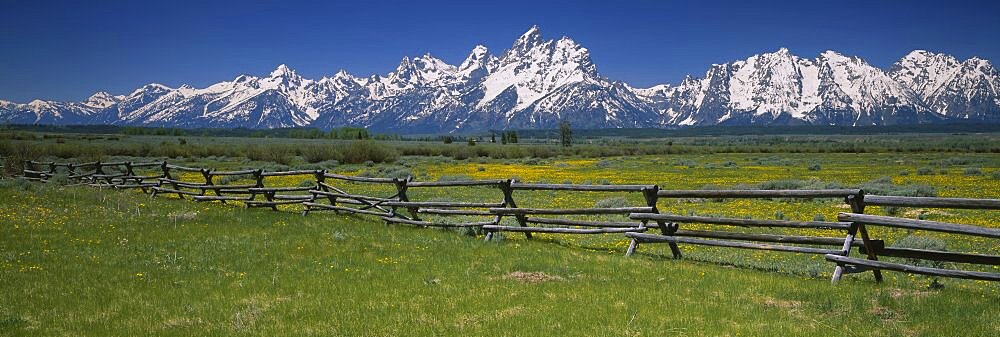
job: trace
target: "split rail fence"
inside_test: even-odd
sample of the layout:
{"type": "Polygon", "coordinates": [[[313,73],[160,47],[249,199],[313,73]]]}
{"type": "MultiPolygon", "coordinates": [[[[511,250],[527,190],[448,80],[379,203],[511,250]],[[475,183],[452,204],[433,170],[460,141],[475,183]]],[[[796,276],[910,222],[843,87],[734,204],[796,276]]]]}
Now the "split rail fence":
{"type": "Polygon", "coordinates": [[[323,170],[304,170],[269,172],[260,169],[227,171],[179,166],[164,162],[116,162],[64,163],[27,161],[22,174],[25,179],[44,182],[59,174],[64,174],[73,182],[102,188],[139,189],[154,196],[167,194],[199,201],[237,202],[249,207],[267,207],[277,211],[280,205],[303,205],[303,215],[320,211],[376,216],[387,223],[427,227],[481,228],[488,241],[500,232],[522,233],[530,239],[533,233],[582,234],[620,234],[630,240],[626,256],[634,254],[641,244],[667,243],[674,258],[682,258],[681,244],[823,255],[835,265],[832,279],[835,283],[846,273],[871,271],[876,281],[882,282],[882,270],[955,278],[1000,281],[1000,274],[971,269],[948,269],[879,261],[880,256],[959,263],[963,265],[1000,266],[1000,255],[889,247],[868,229],[887,230],[891,228],[948,233],[965,236],[1000,240],[1000,229],[971,225],[864,214],[866,206],[1000,210],[1000,199],[938,198],[867,195],[860,189],[790,190],[662,190],[656,185],[592,185],[524,183],[513,180],[416,181],[409,177],[402,179],[340,175],[323,170]],[[668,214],[659,212],[657,205],[660,200],[680,198],[751,199],[773,199],[808,200],[826,198],[842,199],[852,212],[839,214],[837,221],[805,221],[749,219],[668,214]],[[624,207],[565,208],[545,207],[519,207],[514,198],[515,191],[542,191],[572,193],[587,192],[642,195],[643,204],[624,207]],[[499,192],[495,202],[411,201],[408,191],[426,189],[450,189],[460,187],[487,188],[499,192]],[[281,186],[267,182],[275,177],[301,176],[307,179],[297,186],[281,186]],[[796,230],[829,231],[831,236],[789,235],[796,230]],[[630,221],[593,220],[594,215],[626,215],[630,221]],[[725,228],[735,227],[758,229],[754,232],[700,229],[706,226],[725,228]],[[458,221],[424,219],[429,215],[437,218],[464,217],[458,221]],[[781,233],[760,233],[760,229],[782,228],[781,233]],[[504,217],[512,218],[517,226],[501,225],[504,217]],[[855,247],[863,258],[849,256],[855,247]],[[682,229],[681,225],[698,225],[693,229],[682,229]],[[574,216],[592,217],[587,219],[566,218],[574,216]],[[653,228],[658,233],[646,233],[653,228]]]}

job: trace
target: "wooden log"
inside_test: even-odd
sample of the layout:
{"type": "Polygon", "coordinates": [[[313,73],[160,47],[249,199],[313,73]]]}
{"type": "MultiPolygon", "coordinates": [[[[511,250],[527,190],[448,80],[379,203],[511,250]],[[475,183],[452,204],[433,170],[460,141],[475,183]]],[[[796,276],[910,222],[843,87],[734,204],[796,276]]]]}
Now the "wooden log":
{"type": "Polygon", "coordinates": [[[194,168],[181,166],[170,164],[166,164],[166,168],[173,169],[182,171],[195,172],[200,172],[203,170],[200,168],[194,168]]]}
{"type": "Polygon", "coordinates": [[[120,184],[114,185],[115,188],[120,189],[144,188],[160,186],[156,183],[141,183],[139,184],[120,184]]]}
{"type": "Polygon", "coordinates": [[[888,270],[933,276],[968,279],[995,281],[1000,281],[1000,274],[987,272],[935,268],[914,266],[910,265],[877,261],[847,257],[833,254],[825,255],[826,260],[837,263],[854,265],[883,270],[888,270]]]}
{"type": "Polygon", "coordinates": [[[254,192],[252,192],[248,189],[241,189],[237,188],[231,189],[222,188],[224,189],[220,189],[217,191],[221,193],[236,194],[258,194],[254,192]]]}
{"type": "MultiPolygon", "coordinates": [[[[769,242],[795,244],[806,244],[819,245],[842,246],[845,240],[841,238],[827,237],[807,236],[783,235],[767,234],[745,233],[717,231],[687,230],[677,230],[671,234],[674,236],[693,237],[735,240],[742,240],[764,242],[769,242]]],[[[850,246],[859,247],[864,247],[863,240],[853,240],[850,246]]],[[[884,242],[877,240],[873,240],[873,245],[884,247],[884,242]]]]}
{"type": "Polygon", "coordinates": [[[471,180],[467,181],[444,181],[424,182],[420,182],[414,181],[408,183],[408,187],[442,187],[465,186],[497,186],[505,181],[502,180],[471,180]]]}
{"type": "Polygon", "coordinates": [[[328,178],[358,182],[381,183],[394,183],[397,179],[389,178],[381,178],[365,177],[351,176],[341,175],[329,173],[325,173],[323,177],[328,178]]]}
{"type": "Polygon", "coordinates": [[[277,200],[311,200],[314,198],[310,195],[278,195],[276,194],[271,197],[277,200]]]}
{"type": "Polygon", "coordinates": [[[632,233],[625,233],[627,237],[634,238],[641,242],[646,243],[660,242],[692,244],[722,247],[776,251],[815,254],[835,254],[841,252],[838,250],[824,249],[809,247],[774,245],[732,241],[711,240],[683,237],[668,236],[656,234],[632,233]]]}
{"type": "Polygon", "coordinates": [[[824,189],[820,190],[658,190],[657,195],[661,197],[674,198],[840,198],[859,193],[859,189],[824,189]]]}
{"type": "Polygon", "coordinates": [[[623,228],[594,228],[586,229],[570,228],[548,227],[531,227],[492,225],[487,225],[483,226],[483,231],[500,232],[545,233],[564,234],[599,234],[618,233],[641,232],[647,230],[644,228],[637,227],[623,228]]]}
{"type": "Polygon", "coordinates": [[[247,207],[268,207],[287,204],[298,204],[303,202],[299,200],[294,200],[272,201],[256,201],[250,200],[244,202],[247,207]]]}
{"type": "Polygon", "coordinates": [[[249,188],[250,191],[259,193],[274,192],[284,192],[305,191],[309,191],[315,188],[315,186],[303,186],[301,187],[257,187],[249,188]]]}
{"type": "Polygon", "coordinates": [[[308,207],[322,209],[330,210],[343,211],[361,214],[381,216],[392,216],[392,214],[387,212],[380,212],[354,208],[348,207],[330,205],[314,203],[310,202],[303,202],[302,204],[308,207]]]}
{"type": "Polygon", "coordinates": [[[238,189],[244,189],[249,191],[250,188],[254,188],[257,184],[242,184],[240,185],[203,185],[197,188],[208,190],[217,190],[238,189]]]}
{"type": "Polygon", "coordinates": [[[256,173],[257,170],[253,169],[249,170],[229,171],[209,171],[208,174],[212,176],[225,176],[244,175],[248,175],[256,173]]]}
{"type": "Polygon", "coordinates": [[[468,202],[449,202],[445,201],[441,202],[431,201],[411,201],[407,202],[401,201],[387,201],[380,204],[384,206],[409,208],[418,207],[431,207],[454,208],[496,208],[504,205],[501,203],[490,203],[468,202]]]}
{"type": "MultiPolygon", "coordinates": [[[[931,250],[908,248],[883,247],[875,249],[875,253],[880,256],[885,256],[929,260],[988,265],[1000,265],[1000,256],[980,254],[976,254],[931,250]]],[[[866,253],[868,248],[861,248],[862,253],[866,253]]]]}
{"type": "Polygon", "coordinates": [[[480,216],[491,216],[494,214],[484,210],[452,209],[446,209],[424,208],[418,209],[418,213],[432,214],[441,215],[457,215],[480,216]]]}
{"type": "Polygon", "coordinates": [[[26,175],[45,176],[51,177],[52,175],[51,173],[47,172],[32,170],[24,169],[23,172],[26,175]]]}
{"type": "Polygon", "coordinates": [[[470,222],[448,223],[412,220],[393,217],[381,217],[381,219],[388,222],[431,227],[481,227],[487,225],[496,224],[492,221],[480,222],[470,222]]]}
{"type": "Polygon", "coordinates": [[[490,208],[489,212],[496,214],[547,214],[551,215],[570,214],[624,214],[649,212],[653,209],[650,207],[618,207],[616,208],[585,208],[563,209],[520,208],[490,208]]]}
{"type": "Polygon", "coordinates": [[[294,171],[284,171],[266,172],[262,172],[260,176],[268,177],[281,176],[304,175],[314,175],[320,171],[316,170],[296,170],[294,171]]]}
{"type": "Polygon", "coordinates": [[[849,213],[838,213],[838,220],[854,222],[861,224],[920,230],[934,231],[957,234],[962,234],[994,238],[1000,238],[1000,229],[983,227],[971,225],[957,224],[925,220],[920,220],[883,216],[849,213]]]}
{"type": "Polygon", "coordinates": [[[568,219],[549,218],[527,217],[526,222],[540,224],[568,226],[593,227],[605,227],[628,228],[636,228],[640,226],[640,223],[626,222],[595,221],[572,220],[568,219]]]}
{"type": "Polygon", "coordinates": [[[594,185],[572,184],[552,184],[530,183],[511,183],[510,188],[514,190],[552,190],[575,191],[589,191],[612,192],[639,192],[652,186],[646,185],[594,185]]]}
{"type": "Polygon", "coordinates": [[[670,214],[637,213],[628,215],[631,219],[640,220],[648,220],[687,223],[694,223],[713,224],[737,226],[750,227],[780,227],[799,228],[830,229],[847,230],[850,226],[849,222],[802,221],[745,219],[697,216],[685,216],[670,214]]]}
{"type": "Polygon", "coordinates": [[[350,199],[372,201],[381,202],[385,202],[395,200],[391,199],[376,197],[343,193],[335,192],[331,192],[316,190],[310,190],[309,192],[315,195],[331,196],[339,198],[345,198],[350,199]]]}
{"type": "Polygon", "coordinates": [[[880,196],[878,195],[865,195],[863,200],[866,205],[885,206],[912,207],[945,208],[968,209],[1000,209],[1000,200],[996,199],[953,198],[927,197],[880,196]]]}
{"type": "Polygon", "coordinates": [[[152,190],[158,193],[164,193],[177,194],[188,195],[197,196],[202,194],[195,192],[172,189],[161,187],[153,187],[152,190]]]}
{"type": "Polygon", "coordinates": [[[247,197],[233,196],[214,196],[202,195],[198,195],[193,197],[195,201],[248,201],[251,199],[247,197]]]}

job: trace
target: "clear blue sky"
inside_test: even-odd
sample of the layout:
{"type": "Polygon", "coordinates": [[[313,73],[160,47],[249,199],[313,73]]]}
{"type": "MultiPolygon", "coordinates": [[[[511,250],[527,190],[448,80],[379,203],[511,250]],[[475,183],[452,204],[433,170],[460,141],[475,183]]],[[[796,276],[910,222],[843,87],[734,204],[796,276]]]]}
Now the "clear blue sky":
{"type": "Polygon", "coordinates": [[[243,74],[265,74],[283,62],[307,77],[316,78],[344,69],[361,76],[392,71],[402,57],[429,53],[457,65],[477,43],[498,54],[533,24],[539,25],[545,38],[569,36],[590,49],[598,70],[608,77],[638,86],[677,82],[686,74],[702,75],[708,66],[786,47],[798,55],[810,58],[828,49],[862,57],[884,69],[911,50],[924,49],[949,53],[963,59],[976,55],[1000,63],[1000,5],[994,1],[777,1],[762,5],[751,1],[469,1],[437,2],[418,0],[395,2],[357,1],[302,2],[206,1],[72,1],[61,2],[0,0],[0,98],[24,103],[33,99],[82,100],[99,89],[121,95],[151,81],[171,86],[186,84],[202,87],[243,74]]]}

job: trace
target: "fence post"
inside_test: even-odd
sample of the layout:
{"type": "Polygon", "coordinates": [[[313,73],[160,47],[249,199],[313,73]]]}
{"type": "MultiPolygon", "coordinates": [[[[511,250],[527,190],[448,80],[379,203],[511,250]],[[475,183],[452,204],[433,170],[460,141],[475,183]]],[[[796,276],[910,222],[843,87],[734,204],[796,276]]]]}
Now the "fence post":
{"type": "MultiPolygon", "coordinates": [[[[858,224],[857,227],[858,232],[861,236],[863,241],[866,253],[868,259],[874,261],[878,261],[874,247],[871,243],[869,234],[864,224],[858,224]]],[[[848,201],[853,201],[850,205],[853,212],[857,214],[864,214],[865,209],[864,194],[863,190],[848,201]]],[[[880,269],[874,268],[872,269],[875,280],[878,283],[882,282],[883,278],[880,269]]]]}
{"type": "MultiPolygon", "coordinates": [[[[512,179],[508,179],[501,187],[504,193],[506,208],[518,208],[518,207],[512,196],[513,190],[511,185],[517,181],[512,179]]],[[[528,227],[526,219],[528,217],[524,214],[520,213],[514,215],[517,221],[521,227],[528,227]]],[[[532,234],[529,232],[525,232],[525,237],[528,239],[532,239],[532,234]]]]}
{"type": "MultiPolygon", "coordinates": [[[[406,193],[408,188],[408,182],[412,181],[412,176],[408,176],[404,179],[393,178],[393,182],[396,187],[397,191],[397,200],[401,202],[408,202],[410,201],[406,193]]],[[[417,221],[421,221],[418,212],[419,207],[406,207],[406,208],[410,214],[411,219],[417,221]]],[[[396,211],[397,207],[394,206],[390,209],[392,209],[392,216],[398,216],[396,211]]]]}
{"type": "MultiPolygon", "coordinates": [[[[205,183],[206,186],[214,186],[213,180],[212,176],[210,172],[211,169],[203,168],[200,171],[204,178],[206,182],[205,183]]],[[[206,195],[208,190],[207,188],[201,188],[201,195],[206,195]]],[[[219,194],[219,190],[213,190],[217,196],[222,196],[219,194]]],[[[222,200],[222,203],[225,204],[225,200],[222,200]]]]}
{"type": "Polygon", "coordinates": [[[103,170],[103,165],[101,161],[96,161],[95,164],[95,171],[90,180],[91,183],[97,183],[97,178],[93,176],[100,175],[104,175],[105,173],[103,170]]]}

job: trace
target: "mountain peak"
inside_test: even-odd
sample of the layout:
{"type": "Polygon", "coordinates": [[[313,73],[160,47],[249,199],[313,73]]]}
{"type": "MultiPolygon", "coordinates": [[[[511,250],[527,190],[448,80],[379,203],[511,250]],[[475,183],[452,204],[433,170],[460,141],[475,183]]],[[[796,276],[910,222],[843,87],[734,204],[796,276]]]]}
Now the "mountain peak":
{"type": "Polygon", "coordinates": [[[511,50],[526,50],[544,42],[539,28],[537,25],[533,25],[523,34],[516,40],[511,50]]]}
{"type": "Polygon", "coordinates": [[[280,64],[270,73],[270,77],[275,78],[292,76],[296,75],[295,71],[290,68],[285,64],[280,64]]]}

